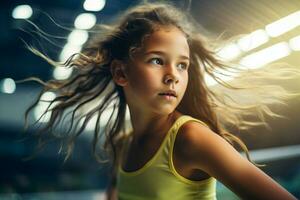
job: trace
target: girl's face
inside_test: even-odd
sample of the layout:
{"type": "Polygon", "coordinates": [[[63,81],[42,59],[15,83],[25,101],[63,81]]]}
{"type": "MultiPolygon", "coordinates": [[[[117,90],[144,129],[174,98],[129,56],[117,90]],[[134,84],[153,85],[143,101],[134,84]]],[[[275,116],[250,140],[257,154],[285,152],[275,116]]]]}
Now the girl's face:
{"type": "Polygon", "coordinates": [[[188,81],[189,53],[189,47],[185,36],[177,27],[163,27],[145,38],[142,48],[133,54],[133,59],[128,62],[126,68],[126,74],[127,84],[123,87],[128,105],[132,109],[159,114],[169,114],[174,111],[180,102],[184,94],[187,87],[188,81]]]}

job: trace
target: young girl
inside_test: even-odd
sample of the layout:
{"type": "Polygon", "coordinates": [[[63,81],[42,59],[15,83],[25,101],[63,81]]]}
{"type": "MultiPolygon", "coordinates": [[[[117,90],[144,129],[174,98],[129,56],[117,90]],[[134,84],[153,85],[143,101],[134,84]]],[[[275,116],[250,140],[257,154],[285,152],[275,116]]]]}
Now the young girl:
{"type": "MultiPolygon", "coordinates": [[[[59,138],[67,140],[67,158],[71,154],[75,140],[79,134],[83,132],[87,124],[93,116],[97,117],[93,141],[93,148],[96,158],[102,161],[98,151],[101,146],[99,142],[101,136],[105,136],[104,145],[112,165],[110,185],[107,190],[107,199],[135,200],[152,199],[163,200],[216,199],[216,179],[222,183],[243,199],[259,199],[286,200],[295,198],[288,192],[263,172],[250,160],[247,149],[243,142],[226,130],[225,126],[234,126],[245,129],[260,123],[244,119],[242,115],[259,115],[263,120],[262,113],[272,116],[276,116],[266,104],[273,102],[281,102],[294,95],[279,86],[273,85],[265,85],[258,81],[268,77],[275,79],[296,77],[300,73],[290,68],[265,69],[250,71],[227,66],[216,57],[212,47],[196,28],[197,24],[187,15],[173,6],[165,3],[143,3],[128,10],[114,26],[99,25],[101,31],[85,46],[80,54],[73,55],[64,65],[77,69],[69,80],[51,80],[47,82],[39,98],[28,110],[26,117],[31,109],[38,103],[42,94],[46,91],[54,91],[57,96],[51,103],[46,112],[51,111],[51,119],[41,132],[52,129],[62,121],[63,113],[68,109],[72,115],[69,132],[59,138]],[[255,97],[259,101],[243,105],[227,99],[226,89],[234,91],[249,91],[249,97],[255,97]],[[240,74],[231,85],[217,76],[221,69],[240,74]],[[206,73],[216,80],[222,88],[213,90],[207,87],[204,79],[206,73]],[[101,115],[110,106],[114,109],[104,128],[100,127],[101,115]],[[233,142],[238,143],[247,155],[247,160],[233,147],[233,142]],[[125,121],[128,106],[132,128],[128,131],[125,121]],[[81,110],[88,105],[89,109],[81,110]]],[[[46,58],[48,62],[58,66],[52,59],[46,58]]],[[[36,49],[30,49],[35,53],[43,57],[36,49]]]]}

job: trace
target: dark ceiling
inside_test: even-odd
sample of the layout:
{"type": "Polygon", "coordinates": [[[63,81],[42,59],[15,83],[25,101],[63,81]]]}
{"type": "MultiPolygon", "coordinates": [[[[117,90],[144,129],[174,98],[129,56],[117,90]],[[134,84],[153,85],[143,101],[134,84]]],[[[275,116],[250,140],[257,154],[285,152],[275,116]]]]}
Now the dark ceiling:
{"type": "MultiPolygon", "coordinates": [[[[46,65],[43,61],[25,50],[24,45],[21,41],[21,39],[42,49],[47,49],[47,53],[55,59],[59,50],[55,47],[50,45],[33,33],[34,27],[23,20],[12,19],[11,14],[14,7],[20,4],[28,4],[32,6],[34,10],[31,20],[46,32],[57,36],[66,37],[69,32],[58,27],[52,22],[46,14],[49,14],[55,21],[61,25],[72,28],[75,16],[84,11],[82,7],[84,0],[37,1],[39,0],[23,1],[18,1],[12,0],[10,1],[2,1],[0,9],[0,21],[2,29],[0,35],[1,66],[0,67],[1,71],[0,78],[10,77],[14,79],[21,79],[33,75],[38,76],[43,79],[47,79],[51,78],[52,69],[46,65]]],[[[224,0],[193,0],[190,5],[192,14],[199,23],[212,35],[216,36],[225,31],[225,37],[234,36],[240,34],[246,34],[251,32],[285,16],[300,9],[300,1],[296,0],[288,0],[284,1],[278,0],[232,0],[228,1],[224,0]]],[[[121,11],[139,2],[138,0],[109,0],[106,4],[103,10],[97,13],[97,18],[98,22],[105,23],[121,11]]],[[[177,0],[173,2],[180,7],[187,7],[189,0],[177,0]]],[[[67,41],[59,40],[61,47],[67,41]]]]}

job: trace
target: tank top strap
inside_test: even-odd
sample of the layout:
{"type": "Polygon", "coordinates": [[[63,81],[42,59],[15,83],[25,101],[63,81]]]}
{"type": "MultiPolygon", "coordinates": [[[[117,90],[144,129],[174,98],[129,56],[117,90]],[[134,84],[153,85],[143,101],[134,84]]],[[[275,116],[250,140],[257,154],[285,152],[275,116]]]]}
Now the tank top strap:
{"type": "MultiPolygon", "coordinates": [[[[177,119],[169,131],[169,133],[166,139],[167,139],[164,149],[165,153],[164,155],[166,158],[171,158],[175,141],[177,134],[179,130],[182,125],[189,121],[194,121],[198,122],[203,125],[207,127],[209,127],[206,123],[202,122],[202,121],[187,115],[182,115],[177,119]]],[[[170,159],[166,159],[168,160],[170,159]]]]}
{"type": "MultiPolygon", "coordinates": [[[[161,166],[162,162],[164,166],[170,166],[170,159],[172,156],[173,148],[177,133],[179,129],[182,125],[188,121],[196,121],[208,127],[205,123],[199,120],[194,118],[187,115],[182,115],[177,119],[168,131],[160,146],[150,160],[148,160],[144,166],[137,170],[133,172],[126,172],[122,169],[121,165],[121,161],[119,167],[118,165],[119,170],[123,172],[123,174],[132,174],[130,175],[136,174],[134,175],[140,174],[146,170],[149,167],[153,165],[157,165],[161,166]]],[[[124,156],[128,153],[128,149],[130,145],[130,139],[133,139],[129,137],[128,137],[126,142],[125,143],[124,147],[122,154],[124,156]]]]}
{"type": "Polygon", "coordinates": [[[174,126],[173,129],[172,133],[170,137],[172,145],[175,141],[176,137],[179,130],[182,125],[189,121],[195,121],[209,128],[209,126],[204,122],[200,120],[187,115],[184,115],[182,116],[176,121],[174,126]]]}
{"type": "Polygon", "coordinates": [[[198,122],[203,125],[209,128],[209,126],[204,122],[200,120],[187,115],[182,115],[175,123],[174,127],[173,128],[173,135],[175,135],[176,136],[179,129],[182,125],[189,121],[194,121],[198,122]]]}
{"type": "Polygon", "coordinates": [[[198,184],[202,182],[203,181],[194,181],[187,179],[179,174],[176,170],[174,166],[173,159],[173,151],[177,134],[179,130],[182,125],[189,121],[194,121],[199,123],[209,128],[209,126],[205,123],[202,121],[197,119],[190,116],[184,115],[185,116],[181,116],[179,120],[178,119],[175,125],[172,133],[170,136],[169,141],[168,160],[169,166],[171,170],[172,172],[173,170],[174,175],[182,181],[189,184],[198,184]]]}
{"type": "Polygon", "coordinates": [[[171,141],[174,143],[179,128],[188,121],[196,121],[206,126],[205,123],[202,122],[189,116],[182,115],[175,121],[167,133],[161,145],[153,157],[141,168],[132,172],[126,172],[120,169],[117,175],[117,187],[119,199],[129,200],[152,199],[168,200],[172,196],[177,200],[190,199],[209,200],[216,199],[216,180],[212,177],[208,179],[198,181],[190,180],[178,174],[175,169],[170,168],[169,158],[170,154],[171,141]]]}
{"type": "Polygon", "coordinates": [[[188,115],[182,115],[175,121],[172,127],[171,127],[167,136],[165,139],[167,140],[163,147],[165,152],[164,156],[169,160],[168,158],[171,158],[175,141],[177,134],[179,130],[182,125],[189,121],[194,121],[198,122],[203,125],[209,128],[209,126],[205,123],[200,120],[199,120],[188,115]]]}

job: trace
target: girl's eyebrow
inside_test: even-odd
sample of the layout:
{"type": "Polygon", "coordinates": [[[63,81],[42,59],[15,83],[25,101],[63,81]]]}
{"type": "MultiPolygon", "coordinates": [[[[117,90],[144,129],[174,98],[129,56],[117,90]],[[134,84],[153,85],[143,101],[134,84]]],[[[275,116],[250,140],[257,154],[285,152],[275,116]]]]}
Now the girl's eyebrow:
{"type": "MultiPolygon", "coordinates": [[[[162,51],[158,51],[154,50],[156,51],[149,51],[143,54],[145,55],[149,54],[153,54],[164,55],[165,57],[166,53],[162,51]]],[[[178,56],[182,59],[184,59],[189,60],[190,58],[189,57],[184,55],[183,55],[178,56]]]]}

